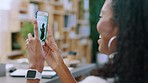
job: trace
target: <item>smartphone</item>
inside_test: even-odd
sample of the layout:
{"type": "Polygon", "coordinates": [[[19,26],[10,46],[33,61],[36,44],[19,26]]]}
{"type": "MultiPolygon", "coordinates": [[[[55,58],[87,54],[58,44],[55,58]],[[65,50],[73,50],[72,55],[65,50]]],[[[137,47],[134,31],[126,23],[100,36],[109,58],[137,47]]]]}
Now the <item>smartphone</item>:
{"type": "Polygon", "coordinates": [[[44,46],[46,38],[47,34],[48,20],[48,12],[41,11],[37,11],[36,13],[36,17],[38,25],[38,35],[42,46],[43,44],[44,46]]]}

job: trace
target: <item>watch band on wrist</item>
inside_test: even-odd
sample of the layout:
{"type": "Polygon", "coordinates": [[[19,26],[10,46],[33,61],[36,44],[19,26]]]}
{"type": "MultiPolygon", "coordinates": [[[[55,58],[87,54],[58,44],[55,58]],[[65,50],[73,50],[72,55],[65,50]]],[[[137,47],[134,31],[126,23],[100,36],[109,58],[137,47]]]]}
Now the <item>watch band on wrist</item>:
{"type": "Polygon", "coordinates": [[[41,79],[42,75],[43,74],[37,71],[39,70],[32,69],[28,69],[26,74],[25,77],[27,79],[41,79]]]}

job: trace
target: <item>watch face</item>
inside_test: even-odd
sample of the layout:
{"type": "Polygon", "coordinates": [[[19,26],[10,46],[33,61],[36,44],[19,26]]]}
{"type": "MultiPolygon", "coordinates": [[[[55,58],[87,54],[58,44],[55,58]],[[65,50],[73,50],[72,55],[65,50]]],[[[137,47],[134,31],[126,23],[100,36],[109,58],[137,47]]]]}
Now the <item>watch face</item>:
{"type": "Polygon", "coordinates": [[[36,74],[36,71],[30,70],[27,72],[27,78],[35,78],[36,74]]]}

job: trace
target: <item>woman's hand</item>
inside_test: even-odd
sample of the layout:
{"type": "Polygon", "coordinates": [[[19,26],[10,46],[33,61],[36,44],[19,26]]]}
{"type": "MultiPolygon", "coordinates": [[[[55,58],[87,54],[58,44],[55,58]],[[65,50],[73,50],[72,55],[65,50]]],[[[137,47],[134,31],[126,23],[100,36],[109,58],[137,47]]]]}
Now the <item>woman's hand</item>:
{"type": "Polygon", "coordinates": [[[34,24],[34,38],[31,34],[30,32],[28,35],[28,39],[26,41],[26,46],[27,50],[26,48],[27,52],[27,57],[29,61],[29,68],[32,69],[36,69],[40,72],[44,71],[43,70],[44,64],[44,53],[43,49],[39,40],[38,33],[38,29],[37,22],[35,19],[34,24]]]}
{"type": "Polygon", "coordinates": [[[61,55],[62,55],[58,47],[57,46],[56,42],[54,41],[54,37],[52,36],[52,32],[51,28],[48,28],[48,37],[44,46],[43,47],[45,54],[45,59],[49,66],[55,71],[56,71],[57,74],[60,78],[62,83],[76,83],[76,80],[74,79],[66,65],[64,63],[63,59],[61,55]]]}
{"type": "Polygon", "coordinates": [[[61,56],[62,54],[59,49],[55,41],[54,42],[54,37],[53,37],[51,28],[48,27],[48,31],[47,29],[48,33],[48,36],[44,46],[43,47],[45,54],[45,59],[47,63],[53,70],[57,71],[57,69],[60,69],[58,67],[63,65],[64,64],[63,60],[61,56]]]}

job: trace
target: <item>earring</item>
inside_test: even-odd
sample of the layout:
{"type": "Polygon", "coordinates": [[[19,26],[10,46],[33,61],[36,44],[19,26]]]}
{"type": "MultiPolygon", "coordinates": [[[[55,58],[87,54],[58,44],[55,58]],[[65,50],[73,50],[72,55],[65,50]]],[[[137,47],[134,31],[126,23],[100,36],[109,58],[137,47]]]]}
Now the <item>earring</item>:
{"type": "Polygon", "coordinates": [[[117,36],[113,36],[109,41],[108,44],[108,48],[110,48],[112,42],[116,37],[117,36]]]}

